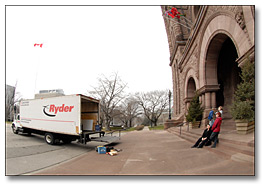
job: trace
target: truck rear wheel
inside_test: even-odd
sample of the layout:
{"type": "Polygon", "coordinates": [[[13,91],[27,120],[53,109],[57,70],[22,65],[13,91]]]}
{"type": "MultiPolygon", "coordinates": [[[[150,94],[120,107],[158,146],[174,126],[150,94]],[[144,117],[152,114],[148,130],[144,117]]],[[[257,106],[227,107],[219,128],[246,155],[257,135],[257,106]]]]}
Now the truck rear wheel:
{"type": "Polygon", "coordinates": [[[44,137],[47,144],[54,145],[55,143],[55,136],[51,133],[45,133],[45,136],[44,137]]]}
{"type": "Polygon", "coordinates": [[[14,134],[18,134],[18,130],[16,130],[16,128],[14,124],[12,124],[12,130],[14,134]]]}

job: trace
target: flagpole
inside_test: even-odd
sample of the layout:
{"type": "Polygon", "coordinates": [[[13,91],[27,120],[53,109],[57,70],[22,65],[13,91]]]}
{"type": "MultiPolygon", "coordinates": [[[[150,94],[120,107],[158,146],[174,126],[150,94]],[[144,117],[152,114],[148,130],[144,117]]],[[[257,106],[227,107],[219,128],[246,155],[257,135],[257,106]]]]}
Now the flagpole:
{"type": "MultiPolygon", "coordinates": [[[[38,49],[37,56],[37,60],[36,75],[35,79],[34,94],[34,98],[36,93],[36,88],[37,82],[38,74],[40,63],[40,52],[38,49]]],[[[43,44],[36,44],[35,42],[34,46],[35,48],[39,48],[39,47],[42,48],[43,44]],[[38,47],[36,47],[37,45],[38,47]]]]}

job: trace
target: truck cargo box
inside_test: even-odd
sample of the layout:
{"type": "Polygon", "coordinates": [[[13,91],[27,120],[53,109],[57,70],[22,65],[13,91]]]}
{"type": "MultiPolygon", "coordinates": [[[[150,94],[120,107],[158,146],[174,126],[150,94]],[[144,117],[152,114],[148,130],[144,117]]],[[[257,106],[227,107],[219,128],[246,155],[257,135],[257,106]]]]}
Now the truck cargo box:
{"type": "Polygon", "coordinates": [[[120,137],[108,136],[104,136],[105,133],[99,127],[99,100],[79,94],[73,95],[36,99],[26,100],[20,101],[20,112],[19,117],[15,117],[15,120],[12,125],[12,129],[14,133],[22,132],[45,134],[45,141],[49,144],[54,144],[56,139],[60,139],[64,142],[70,142],[77,139],[82,143],[85,143],[92,140],[93,141],[112,142],[120,139],[120,137]],[[99,134],[99,137],[96,136],[90,137],[95,134],[99,134]]]}
{"type": "Polygon", "coordinates": [[[94,128],[98,122],[99,114],[99,101],[95,99],[86,96],[80,95],[72,95],[68,96],[63,96],[50,98],[27,100],[21,101],[20,106],[20,110],[21,126],[25,127],[45,131],[64,134],[77,135],[81,134],[85,130],[95,130],[94,128]]]}

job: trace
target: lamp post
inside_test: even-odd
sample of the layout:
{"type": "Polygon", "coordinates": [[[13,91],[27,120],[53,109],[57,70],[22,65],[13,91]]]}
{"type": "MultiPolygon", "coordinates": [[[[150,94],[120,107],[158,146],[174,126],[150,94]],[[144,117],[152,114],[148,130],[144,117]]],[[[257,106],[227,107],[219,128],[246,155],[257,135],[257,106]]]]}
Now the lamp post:
{"type": "Polygon", "coordinates": [[[168,94],[169,98],[169,120],[171,120],[171,93],[170,89],[168,94]]]}

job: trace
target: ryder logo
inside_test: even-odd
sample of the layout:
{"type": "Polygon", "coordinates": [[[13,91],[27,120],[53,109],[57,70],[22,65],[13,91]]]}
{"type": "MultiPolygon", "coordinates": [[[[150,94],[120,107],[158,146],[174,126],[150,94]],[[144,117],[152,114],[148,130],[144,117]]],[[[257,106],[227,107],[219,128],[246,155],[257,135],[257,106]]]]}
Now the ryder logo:
{"type": "Polygon", "coordinates": [[[56,106],[53,104],[51,105],[43,106],[43,110],[44,114],[50,117],[55,117],[58,112],[65,112],[63,113],[71,112],[74,107],[75,106],[65,106],[65,104],[62,104],[62,106],[56,106]]]}

